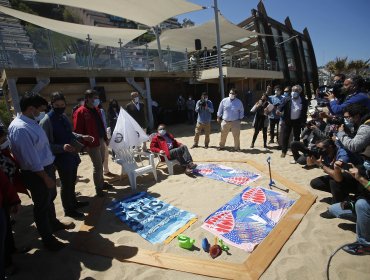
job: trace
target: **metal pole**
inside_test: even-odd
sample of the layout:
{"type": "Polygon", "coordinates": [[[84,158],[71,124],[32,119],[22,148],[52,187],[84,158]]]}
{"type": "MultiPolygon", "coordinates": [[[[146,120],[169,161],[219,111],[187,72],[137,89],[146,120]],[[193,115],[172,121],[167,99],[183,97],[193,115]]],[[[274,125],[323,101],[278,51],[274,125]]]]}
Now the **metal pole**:
{"type": "Polygon", "coordinates": [[[122,68],[123,70],[124,66],[124,62],[123,58],[122,45],[123,44],[121,39],[120,38],[118,42],[120,51],[121,69],[122,68]]]}
{"type": "Polygon", "coordinates": [[[91,68],[91,69],[93,68],[92,57],[91,45],[90,41],[92,40],[90,36],[88,35],[90,34],[87,34],[87,38],[86,39],[88,43],[88,68],[92,67],[91,68]]]}
{"type": "Polygon", "coordinates": [[[157,43],[158,52],[159,58],[162,64],[162,53],[160,41],[159,36],[159,27],[157,26],[152,28],[154,29],[153,30],[156,37],[157,43]]]}
{"type": "Polygon", "coordinates": [[[217,55],[219,72],[219,76],[220,90],[221,98],[222,100],[225,96],[224,87],[223,74],[221,57],[220,36],[219,26],[218,13],[218,7],[217,0],[214,0],[214,9],[215,17],[216,33],[216,37],[217,55]]]}
{"type": "Polygon", "coordinates": [[[55,55],[54,48],[51,38],[50,30],[46,29],[47,30],[47,34],[49,43],[49,46],[52,58],[53,67],[56,68],[57,68],[57,64],[55,59],[55,55]]]}
{"type": "Polygon", "coordinates": [[[167,44],[167,71],[170,72],[170,48],[167,44]]]}
{"type": "Polygon", "coordinates": [[[149,70],[149,56],[148,45],[149,44],[145,43],[146,53],[146,68],[148,72],[149,70]]]}

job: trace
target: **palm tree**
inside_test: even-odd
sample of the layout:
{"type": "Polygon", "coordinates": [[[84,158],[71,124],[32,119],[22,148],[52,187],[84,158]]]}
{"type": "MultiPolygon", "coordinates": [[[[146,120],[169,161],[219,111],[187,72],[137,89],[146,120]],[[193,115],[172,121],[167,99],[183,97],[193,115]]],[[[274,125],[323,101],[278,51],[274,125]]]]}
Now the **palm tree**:
{"type": "Polygon", "coordinates": [[[326,70],[331,74],[336,75],[334,74],[345,73],[348,71],[348,64],[347,62],[348,58],[346,57],[342,58],[336,57],[335,60],[331,61],[328,62],[325,66],[326,70]]]}
{"type": "Polygon", "coordinates": [[[370,59],[369,59],[365,61],[363,60],[353,60],[349,62],[347,67],[349,71],[355,71],[355,75],[361,75],[363,71],[361,70],[364,70],[370,67],[370,59]]]}

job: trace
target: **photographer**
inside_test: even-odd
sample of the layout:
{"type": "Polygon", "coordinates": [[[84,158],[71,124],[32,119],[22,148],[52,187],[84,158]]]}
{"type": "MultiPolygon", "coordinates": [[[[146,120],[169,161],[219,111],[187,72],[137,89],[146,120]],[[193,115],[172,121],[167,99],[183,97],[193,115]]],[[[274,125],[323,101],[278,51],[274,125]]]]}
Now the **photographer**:
{"type": "Polygon", "coordinates": [[[323,119],[319,115],[319,113],[316,109],[310,112],[311,121],[307,122],[306,126],[302,132],[301,137],[302,141],[293,141],[291,144],[291,149],[293,156],[293,160],[289,163],[294,164],[298,163],[303,165],[306,164],[306,158],[308,154],[311,147],[315,146],[315,143],[319,141],[327,138],[324,131],[327,125],[323,119]],[[303,155],[300,155],[299,152],[303,152],[303,155]]]}
{"type": "Polygon", "coordinates": [[[203,92],[200,100],[197,101],[195,108],[195,110],[198,114],[197,123],[195,129],[194,143],[192,147],[191,148],[199,147],[198,146],[199,138],[202,131],[204,131],[205,135],[205,148],[208,148],[210,140],[211,124],[211,120],[212,114],[214,111],[213,103],[209,100],[208,99],[208,94],[205,92],[203,92]]]}
{"type": "Polygon", "coordinates": [[[336,115],[342,115],[344,108],[351,104],[357,103],[362,104],[366,106],[369,111],[370,109],[370,100],[366,93],[362,92],[365,85],[364,79],[360,75],[355,77],[346,79],[343,84],[343,90],[346,97],[342,103],[335,97],[334,93],[330,92],[328,93],[327,97],[329,101],[329,107],[331,112],[336,115]]]}
{"type": "Polygon", "coordinates": [[[370,180],[370,147],[369,145],[363,154],[365,160],[363,165],[357,168],[352,165],[348,172],[352,176],[357,180],[360,191],[359,195],[354,200],[350,200],[340,203],[333,204],[328,210],[328,214],[332,217],[342,218],[351,220],[356,219],[356,231],[357,237],[355,242],[344,247],[343,250],[354,255],[359,255],[370,254],[370,180]]]}
{"type": "Polygon", "coordinates": [[[370,143],[370,114],[368,109],[362,104],[355,103],[347,106],[344,110],[344,118],[346,125],[349,129],[353,128],[355,135],[354,137],[350,137],[347,133],[344,125],[341,125],[336,136],[338,140],[342,143],[344,147],[351,152],[357,153],[363,151],[370,143]]]}
{"type": "Polygon", "coordinates": [[[332,196],[332,203],[337,203],[345,200],[350,193],[357,193],[357,181],[350,175],[346,172],[342,172],[342,169],[348,169],[348,163],[350,160],[346,151],[341,147],[337,147],[332,140],[325,140],[317,143],[310,151],[307,161],[307,165],[315,165],[322,169],[328,175],[321,176],[314,179],[310,182],[311,187],[318,190],[331,192],[332,196]]]}

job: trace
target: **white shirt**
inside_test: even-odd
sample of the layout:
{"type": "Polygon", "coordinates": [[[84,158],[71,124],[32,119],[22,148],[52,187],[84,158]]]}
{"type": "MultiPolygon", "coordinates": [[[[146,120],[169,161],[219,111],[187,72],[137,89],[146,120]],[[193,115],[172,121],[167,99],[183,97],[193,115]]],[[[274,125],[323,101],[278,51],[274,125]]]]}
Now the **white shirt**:
{"type": "Polygon", "coordinates": [[[298,99],[291,98],[291,120],[296,120],[300,118],[300,116],[302,108],[302,102],[301,97],[296,98],[298,99]]]}

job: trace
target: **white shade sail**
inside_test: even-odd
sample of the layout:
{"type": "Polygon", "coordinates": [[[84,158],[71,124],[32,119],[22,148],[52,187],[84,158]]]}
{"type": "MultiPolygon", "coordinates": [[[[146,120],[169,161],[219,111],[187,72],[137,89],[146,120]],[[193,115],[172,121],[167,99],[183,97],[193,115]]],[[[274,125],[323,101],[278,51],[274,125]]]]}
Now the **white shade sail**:
{"type": "MultiPolygon", "coordinates": [[[[202,47],[206,47],[209,49],[216,45],[216,36],[215,21],[214,19],[201,25],[185,28],[173,29],[165,30],[159,37],[162,48],[166,48],[168,46],[170,50],[184,52],[186,48],[189,51],[195,51],[195,39],[200,39],[202,47]]],[[[220,40],[222,45],[239,39],[258,35],[258,33],[246,30],[235,25],[219,14],[220,40]]],[[[153,49],[157,48],[157,41],[153,41],[148,44],[148,48],[153,49]]]]}
{"type": "Polygon", "coordinates": [[[92,43],[106,46],[119,47],[118,42],[121,38],[122,46],[128,43],[146,32],[145,30],[99,27],[77,24],[59,21],[26,13],[16,10],[0,6],[0,12],[14,17],[38,26],[82,40],[86,40],[88,34],[92,40],[92,43]]]}
{"type": "Polygon", "coordinates": [[[96,11],[120,17],[144,24],[150,27],[155,26],[169,18],[182,14],[203,9],[203,7],[183,0],[103,0],[105,1],[97,0],[23,0],[28,1],[44,3],[49,3],[63,5],[96,11]]]}

